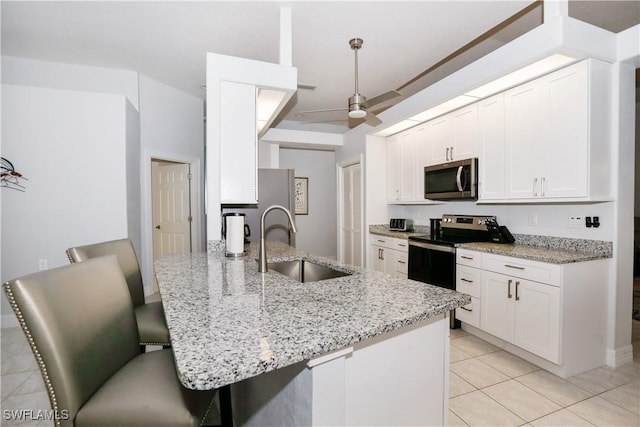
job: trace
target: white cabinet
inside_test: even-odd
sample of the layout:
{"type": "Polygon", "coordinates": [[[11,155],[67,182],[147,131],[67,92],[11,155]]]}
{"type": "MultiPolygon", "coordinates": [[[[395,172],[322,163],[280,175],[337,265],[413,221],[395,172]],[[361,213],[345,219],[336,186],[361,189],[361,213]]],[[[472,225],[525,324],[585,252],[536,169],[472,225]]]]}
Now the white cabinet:
{"type": "Polygon", "coordinates": [[[478,102],[479,129],[479,140],[478,185],[479,199],[493,199],[504,198],[505,190],[505,121],[504,94],[502,93],[478,102]]]}
{"type": "Polygon", "coordinates": [[[471,104],[428,122],[428,138],[431,151],[430,160],[431,165],[443,163],[475,157],[477,152],[478,130],[478,108],[477,104],[471,104]]]}
{"type": "Polygon", "coordinates": [[[566,264],[554,264],[458,248],[457,253],[457,290],[472,295],[472,303],[466,307],[472,311],[456,310],[456,317],[467,325],[472,326],[468,330],[562,377],[566,377],[601,366],[605,363],[606,343],[606,321],[607,281],[610,263],[608,259],[566,264]]]}
{"type": "Polygon", "coordinates": [[[400,201],[400,196],[402,181],[402,146],[403,134],[397,134],[387,139],[387,200],[391,203],[400,201]]]}
{"type": "Polygon", "coordinates": [[[562,266],[511,258],[495,255],[483,255],[483,268],[486,270],[483,275],[481,290],[481,328],[487,332],[554,363],[558,363],[560,359],[559,345],[560,331],[560,288],[562,273],[562,266]]]}
{"type": "Polygon", "coordinates": [[[220,172],[221,182],[220,195],[221,203],[257,203],[257,133],[256,110],[256,89],[254,85],[222,81],[220,85],[220,156],[222,160],[220,164],[220,172]]]}
{"type": "Polygon", "coordinates": [[[484,201],[498,200],[535,202],[607,200],[610,196],[609,177],[602,172],[609,168],[608,134],[610,127],[608,111],[610,103],[606,89],[610,72],[607,65],[595,60],[585,60],[516,87],[479,103],[480,128],[479,185],[479,200],[484,201]],[[503,130],[501,132],[499,118],[504,115],[503,130]]]}
{"type": "Polygon", "coordinates": [[[296,91],[297,79],[297,70],[293,67],[225,55],[221,55],[209,52],[206,56],[206,112],[207,181],[209,210],[208,227],[209,240],[219,240],[221,218],[217,204],[257,204],[257,140],[261,133],[265,132],[296,91]]]}
{"type": "Polygon", "coordinates": [[[481,324],[483,330],[528,351],[555,363],[559,362],[560,300],[560,291],[558,287],[531,281],[517,277],[486,271],[483,276],[481,300],[481,324]]]}
{"type": "Polygon", "coordinates": [[[387,199],[389,203],[399,203],[424,202],[424,188],[423,171],[428,162],[428,147],[426,137],[427,125],[421,125],[397,134],[387,139],[387,199]]]}
{"type": "Polygon", "coordinates": [[[482,258],[480,253],[459,248],[456,252],[456,291],[468,294],[472,296],[472,302],[455,310],[455,316],[460,321],[478,328],[481,328],[481,305],[480,301],[481,295],[481,289],[480,289],[483,273],[481,269],[482,263],[482,258]]]}
{"type": "Polygon", "coordinates": [[[408,243],[406,239],[402,239],[376,235],[371,235],[371,269],[382,272],[398,277],[407,278],[408,258],[408,243]]]}

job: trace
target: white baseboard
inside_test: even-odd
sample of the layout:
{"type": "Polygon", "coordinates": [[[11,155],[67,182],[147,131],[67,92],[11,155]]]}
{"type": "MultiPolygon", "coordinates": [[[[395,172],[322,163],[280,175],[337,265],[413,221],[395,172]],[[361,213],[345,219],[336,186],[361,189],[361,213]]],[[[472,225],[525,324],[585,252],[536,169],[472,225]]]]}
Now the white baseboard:
{"type": "Polygon", "coordinates": [[[625,364],[633,361],[633,345],[629,345],[618,349],[608,349],[606,356],[606,362],[608,366],[615,367],[621,366],[625,364]]]}
{"type": "Polygon", "coordinates": [[[13,314],[2,315],[0,319],[0,327],[3,328],[19,327],[20,326],[18,321],[14,314],[12,313],[13,314]]]}

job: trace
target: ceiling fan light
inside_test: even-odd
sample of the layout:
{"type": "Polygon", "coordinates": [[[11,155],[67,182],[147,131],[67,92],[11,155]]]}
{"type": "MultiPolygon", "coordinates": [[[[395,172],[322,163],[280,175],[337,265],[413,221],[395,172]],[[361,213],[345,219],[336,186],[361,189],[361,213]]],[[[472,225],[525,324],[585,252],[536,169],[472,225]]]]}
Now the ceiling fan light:
{"type": "Polygon", "coordinates": [[[367,114],[365,110],[357,109],[358,110],[353,110],[349,111],[348,115],[350,118],[359,119],[364,118],[366,115],[367,114]]]}

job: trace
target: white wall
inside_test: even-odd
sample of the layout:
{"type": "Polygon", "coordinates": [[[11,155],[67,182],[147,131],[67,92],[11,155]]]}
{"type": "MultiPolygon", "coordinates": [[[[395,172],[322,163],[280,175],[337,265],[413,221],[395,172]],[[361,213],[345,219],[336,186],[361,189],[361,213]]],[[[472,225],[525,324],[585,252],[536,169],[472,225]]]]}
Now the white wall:
{"type": "MultiPolygon", "coordinates": [[[[41,259],[46,259],[50,268],[69,264],[64,251],[72,246],[125,237],[139,216],[139,205],[129,203],[129,191],[135,192],[135,184],[139,182],[139,165],[126,163],[127,151],[139,149],[138,135],[127,133],[127,123],[137,129],[137,115],[124,96],[10,85],[2,85],[2,156],[12,161],[17,170],[27,178],[25,193],[1,188],[2,206],[2,281],[37,271],[41,259]]],[[[3,317],[12,311],[3,297],[2,304],[3,317]]]]}
{"type": "Polygon", "coordinates": [[[298,230],[296,237],[296,249],[318,255],[336,258],[337,254],[336,229],[337,225],[336,174],[335,152],[330,151],[324,151],[280,148],[280,168],[295,169],[295,175],[299,177],[309,177],[309,183],[308,193],[309,199],[309,215],[296,215],[296,223],[298,230]]]}
{"type": "Polygon", "coordinates": [[[138,73],[134,71],[111,69],[89,66],[51,62],[6,56],[2,56],[2,83],[9,84],[72,90],[125,95],[137,111],[138,109],[138,73]]]}
{"type": "MultiPolygon", "coordinates": [[[[195,177],[196,225],[199,241],[195,248],[202,249],[205,243],[204,198],[204,147],[203,100],[173,88],[133,71],[112,69],[72,64],[65,64],[2,56],[2,83],[22,86],[55,88],[61,90],[123,95],[131,104],[127,117],[122,119],[130,124],[127,128],[129,138],[135,138],[139,145],[136,149],[128,153],[126,169],[130,174],[137,170],[138,176],[135,180],[128,180],[129,208],[138,211],[137,218],[132,218],[128,237],[132,237],[140,261],[147,295],[153,291],[152,243],[150,229],[151,216],[150,193],[150,156],[189,163],[195,177]],[[129,119],[134,113],[136,118],[133,122],[129,119]],[[137,190],[130,187],[136,184],[137,190]]],[[[90,162],[95,158],[78,152],[85,162],[90,162]]],[[[107,181],[111,176],[105,175],[103,179],[107,181]]]]}
{"type": "Polygon", "coordinates": [[[147,295],[153,291],[153,239],[151,178],[151,158],[182,162],[191,164],[194,209],[192,213],[194,230],[192,234],[194,251],[205,250],[205,216],[203,195],[204,181],[204,101],[200,99],[140,74],[139,81],[140,113],[140,129],[142,173],[141,185],[142,211],[141,225],[142,233],[142,248],[139,257],[147,295]]]}

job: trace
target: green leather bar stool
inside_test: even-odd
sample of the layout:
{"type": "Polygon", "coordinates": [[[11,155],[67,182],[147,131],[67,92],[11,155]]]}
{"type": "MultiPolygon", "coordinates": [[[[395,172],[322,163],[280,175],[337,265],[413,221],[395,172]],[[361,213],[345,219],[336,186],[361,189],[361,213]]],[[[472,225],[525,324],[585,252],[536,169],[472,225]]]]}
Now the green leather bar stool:
{"type": "Polygon", "coordinates": [[[145,303],[143,284],[138,260],[131,239],[126,238],[70,248],[65,251],[71,263],[80,262],[106,255],[116,255],[121,269],[125,277],[133,303],[140,337],[140,344],[144,350],[145,345],[160,345],[166,348],[170,346],[170,338],[161,301],[145,303]]]}
{"type": "Polygon", "coordinates": [[[27,338],[43,377],[52,408],[58,416],[55,422],[57,427],[140,426],[199,426],[208,421],[207,416],[217,415],[213,401],[216,390],[206,391],[190,390],[181,385],[176,372],[172,349],[165,349],[143,353],[140,351],[138,330],[133,306],[127,285],[115,256],[107,256],[37,273],[6,282],[3,289],[27,338]]]}

